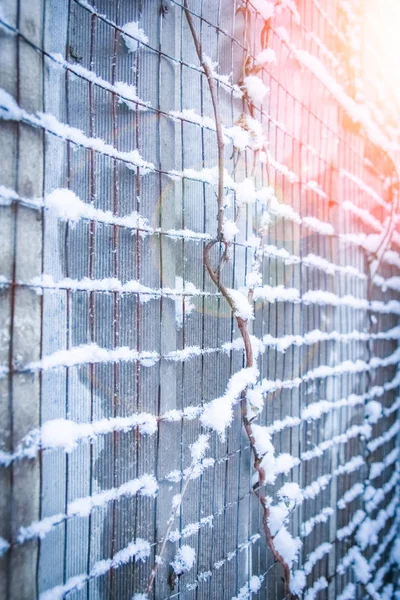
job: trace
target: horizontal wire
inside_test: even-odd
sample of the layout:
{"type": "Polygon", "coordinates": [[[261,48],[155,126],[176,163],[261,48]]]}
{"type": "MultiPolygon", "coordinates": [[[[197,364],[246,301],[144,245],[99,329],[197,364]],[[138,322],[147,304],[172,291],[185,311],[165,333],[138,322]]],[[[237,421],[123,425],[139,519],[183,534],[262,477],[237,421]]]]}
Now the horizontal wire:
{"type": "MultiPolygon", "coordinates": [[[[96,508],[103,506],[109,502],[117,500],[124,496],[131,497],[137,494],[151,496],[156,496],[158,485],[163,482],[170,481],[178,482],[181,478],[186,476],[186,471],[181,472],[178,479],[175,472],[174,471],[157,481],[153,475],[145,474],[138,479],[130,480],[119,487],[101,491],[95,494],[70,501],[64,514],[57,514],[25,526],[20,527],[17,536],[17,544],[23,543],[31,539],[38,538],[42,539],[59,524],[74,517],[87,517],[96,508]]],[[[339,444],[346,443],[358,435],[366,435],[365,426],[358,426],[352,425],[347,431],[321,443],[312,450],[304,453],[298,459],[299,463],[293,464],[292,467],[316,457],[322,456],[325,451],[339,444]]],[[[188,525],[181,531],[172,531],[169,537],[169,541],[176,542],[180,539],[197,533],[200,528],[205,525],[212,526],[214,518],[224,513],[226,509],[238,503],[254,492],[252,490],[236,501],[226,504],[217,512],[201,519],[198,523],[192,523],[188,525]]],[[[251,448],[247,446],[218,459],[210,461],[209,466],[213,467],[229,460],[236,455],[251,448]]],[[[305,530],[309,529],[307,535],[311,532],[310,523],[318,524],[318,514],[303,525],[305,530]]],[[[391,440],[397,432],[389,431],[380,445],[384,444],[391,440]]],[[[11,544],[3,540],[3,552],[10,548],[11,544]]],[[[343,495],[343,502],[348,503],[348,491],[343,495]]]]}
{"type": "MultiPolygon", "coordinates": [[[[118,31],[128,38],[138,41],[121,27],[109,19],[104,15],[99,14],[95,9],[86,2],[82,2],[79,0],[75,0],[75,2],[112,28],[118,31]]],[[[199,66],[187,63],[162,51],[160,48],[155,48],[141,41],[141,45],[158,54],[178,64],[189,68],[198,72],[202,75],[205,75],[203,69],[199,66]]],[[[337,132],[332,129],[314,113],[310,107],[306,106],[287,90],[286,91],[287,95],[291,98],[307,111],[333,135],[337,138],[337,132]]],[[[220,32],[229,37],[231,41],[237,44],[248,54],[250,48],[246,48],[238,39],[231,36],[223,29],[217,28],[220,32]]],[[[198,14],[189,9],[187,10],[199,19],[215,29],[215,24],[208,21],[198,14]]],[[[352,147],[352,150],[362,161],[364,157],[359,153],[355,147],[352,147]]],[[[270,116],[261,109],[255,106],[255,109],[263,115],[268,118],[270,116]]],[[[270,73],[268,73],[269,77],[278,85],[280,85],[279,81],[270,73]]],[[[224,83],[225,87],[230,88],[232,92],[236,89],[232,84],[224,83]]],[[[175,4],[182,9],[182,5],[173,0],[175,4]]],[[[281,42],[287,46],[287,41],[281,38],[281,42]]],[[[255,57],[250,54],[254,60],[255,57]]],[[[346,145],[349,146],[348,140],[346,145]]],[[[253,6],[256,11],[258,10],[253,6]]]]}
{"type": "MultiPolygon", "coordinates": [[[[135,428],[144,435],[153,435],[157,430],[157,422],[179,422],[183,420],[192,420],[201,415],[204,406],[200,404],[195,406],[189,406],[182,410],[170,410],[163,414],[158,416],[146,413],[135,414],[125,417],[115,417],[87,423],[78,423],[65,419],[58,419],[46,421],[39,429],[31,430],[19,443],[14,452],[0,451],[0,465],[7,466],[18,460],[34,458],[40,450],[60,448],[69,453],[74,449],[79,441],[87,441],[91,443],[99,436],[118,431],[127,432],[135,428]]],[[[299,417],[288,417],[276,420],[270,425],[265,427],[270,436],[285,429],[298,426],[303,422],[319,420],[324,415],[343,406],[353,406],[380,396],[400,386],[400,371],[392,379],[381,386],[374,386],[366,393],[359,395],[351,394],[347,397],[335,401],[321,400],[305,407],[299,417]]],[[[388,416],[400,407],[400,397],[393,402],[391,406],[384,409],[384,415],[388,416]]]]}

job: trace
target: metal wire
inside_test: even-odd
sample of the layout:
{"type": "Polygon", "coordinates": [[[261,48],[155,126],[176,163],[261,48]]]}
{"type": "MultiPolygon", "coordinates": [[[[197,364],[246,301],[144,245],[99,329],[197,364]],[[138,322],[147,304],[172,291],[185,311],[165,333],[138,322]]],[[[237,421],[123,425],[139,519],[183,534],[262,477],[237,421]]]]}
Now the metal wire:
{"type": "MultiPolygon", "coordinates": [[[[223,394],[230,376],[243,366],[242,353],[220,350],[238,337],[233,318],[203,269],[203,244],[215,234],[216,201],[213,186],[183,172],[214,167],[217,157],[214,128],[203,117],[214,118],[208,88],[180,2],[96,2],[96,9],[81,0],[70,0],[67,7],[32,8],[40,36],[26,26],[27,8],[16,2],[17,18],[1,14],[0,44],[4,43],[6,62],[14,51],[21,54],[15,70],[18,81],[14,98],[27,113],[15,124],[14,155],[4,166],[4,185],[18,193],[11,200],[1,188],[5,219],[11,219],[11,250],[4,260],[0,292],[10,326],[3,379],[8,385],[7,429],[3,448],[10,453],[34,426],[59,418],[88,424],[146,412],[157,417],[157,433],[144,437],[137,426],[90,437],[72,449],[40,450],[31,461],[13,461],[4,477],[7,501],[1,534],[11,545],[0,566],[7,598],[22,598],[16,578],[26,582],[33,598],[82,574],[84,581],[61,594],[65,597],[129,599],[145,590],[152,565],[164,539],[173,496],[184,490],[182,475],[190,462],[190,446],[202,431],[199,418],[162,419],[169,410],[199,406],[223,394]],[[26,154],[38,148],[43,154],[42,199],[55,188],[67,188],[105,215],[123,217],[135,211],[149,221],[149,229],[82,217],[75,223],[59,221],[42,203],[32,206],[30,188],[22,181],[20,171],[28,170],[26,154]],[[35,521],[66,512],[71,502],[118,486],[152,472],[160,484],[157,498],[124,495],[89,510],[86,516],[62,518],[49,528],[38,543],[34,541],[14,574],[10,567],[21,549],[17,531],[35,521]],[[155,169],[143,177],[125,158],[105,154],[43,124],[36,130],[26,82],[27,56],[37,56],[41,62],[43,111],[95,138],[101,138],[122,152],[136,149],[155,169]],[[162,359],[148,368],[139,360],[68,363],[33,373],[28,360],[39,348],[41,358],[91,342],[106,350],[128,347],[139,352],[153,351],[162,359]],[[19,231],[24,232],[24,222],[40,222],[44,236],[39,259],[27,268],[19,231]],[[122,282],[137,281],[147,287],[143,292],[80,288],[61,281],[86,279],[99,282],[111,277],[122,282]],[[145,562],[112,558],[139,537],[149,542],[150,556],[145,562]],[[38,312],[38,327],[27,342],[31,351],[19,356],[20,340],[29,311],[38,312]],[[138,42],[123,27],[137,21],[147,37],[130,53],[126,47],[138,42]],[[169,361],[172,352],[199,345],[201,352],[189,360],[169,361]],[[23,483],[26,468],[37,472],[33,501],[23,483]],[[57,289],[33,281],[38,274],[49,275],[61,284],[57,289]],[[132,101],[120,81],[136,86],[138,100],[132,101]],[[195,122],[184,111],[192,108],[202,118],[195,122]],[[197,297],[184,287],[186,281],[196,286],[197,297]],[[24,376],[33,402],[24,397],[24,376]],[[204,235],[202,239],[191,238],[187,230],[204,235]],[[181,475],[175,482],[169,474],[176,469],[181,475]],[[171,178],[172,170],[183,173],[179,180],[171,178]],[[23,510],[16,508],[21,494],[23,510]]],[[[370,255],[345,235],[375,232],[340,204],[345,200],[367,210],[381,223],[386,222],[385,202],[395,205],[384,179],[393,176],[393,160],[369,141],[365,133],[354,125],[318,78],[299,65],[291,44],[309,51],[352,95],[351,69],[342,46],[348,17],[341,2],[297,2],[300,22],[286,5],[269,23],[266,36],[278,62],[265,65],[259,73],[270,92],[262,106],[252,108],[268,139],[268,165],[254,162],[254,151],[225,151],[226,170],[236,182],[253,176],[257,188],[271,184],[281,202],[292,207],[303,220],[300,225],[276,216],[262,242],[298,258],[297,263],[269,253],[262,257],[263,284],[296,288],[302,297],[309,289],[385,303],[398,298],[398,292],[370,281],[370,255]],[[306,225],[308,215],[335,226],[333,235],[324,235],[306,225]],[[337,271],[306,262],[311,253],[328,261],[337,271]],[[342,174],[343,169],[365,183],[364,188],[342,174]],[[315,180],[326,197],[322,198],[308,185],[315,180]],[[296,183],[291,182],[282,166],[299,176],[296,183]],[[383,198],[383,206],[373,202],[373,192],[383,198]],[[343,272],[350,264],[359,272],[343,272]]],[[[208,456],[216,461],[189,484],[174,526],[180,535],[168,544],[154,584],[153,598],[244,598],[251,576],[262,576],[259,597],[271,600],[283,599],[282,573],[265,546],[261,508],[253,495],[251,453],[242,431],[239,407],[235,407],[234,419],[224,441],[212,434],[208,456]],[[184,542],[196,549],[196,564],[170,586],[171,560],[184,542]]],[[[398,444],[397,435],[369,455],[365,441],[358,436],[336,445],[280,474],[267,491],[276,504],[283,483],[294,480],[303,490],[322,476],[335,474],[319,492],[292,511],[287,527],[293,536],[301,536],[301,524],[330,507],[334,512],[305,536],[295,569],[301,569],[317,546],[329,542],[333,549],[316,563],[306,580],[309,588],[322,576],[330,585],[317,598],[335,599],[357,575],[350,567],[343,576],[335,570],[354,542],[354,535],[339,541],[335,535],[364,504],[361,495],[340,511],[336,503],[357,481],[365,485],[371,462],[383,461],[398,444]],[[340,473],[340,467],[361,454],[366,464],[356,471],[340,473]]],[[[324,398],[331,401],[367,393],[395,378],[396,364],[367,370],[319,377],[268,394],[258,423],[269,426],[289,416],[299,417],[299,425],[278,429],[272,437],[277,454],[288,453],[295,457],[365,422],[364,404],[347,405],[325,413],[313,422],[300,418],[305,407],[324,398]]],[[[257,57],[264,23],[257,2],[236,2],[203,0],[190,8],[202,49],[217,65],[218,74],[232,74],[232,84],[242,83],[244,60],[257,57]]],[[[396,314],[329,304],[257,301],[252,327],[255,336],[304,335],[312,330],[373,333],[386,331],[398,324],[396,314]]],[[[371,338],[367,341],[320,340],[311,345],[294,343],[283,353],[268,345],[259,359],[261,379],[291,381],[320,366],[390,356],[398,346],[396,340],[371,338]]],[[[263,208],[248,206],[223,275],[227,287],[243,287],[253,256],[251,237],[256,233],[263,208]]],[[[217,83],[223,125],[230,128],[247,109],[244,100],[235,98],[233,85],[217,83]]],[[[384,415],[373,428],[373,438],[384,434],[397,419],[396,413],[384,415]]],[[[377,541],[364,554],[370,560],[398,517],[388,517],[377,541]]],[[[378,398],[384,407],[391,407],[398,389],[387,388],[378,398]]],[[[395,461],[372,484],[382,489],[397,467],[395,461]]],[[[381,262],[378,273],[386,279],[397,275],[397,267],[381,262]]],[[[396,485],[372,514],[372,518],[399,493],[396,485]]],[[[376,570],[389,561],[390,545],[378,560],[376,570]]],[[[385,575],[384,583],[396,583],[395,567],[385,575]]],[[[365,587],[359,585],[359,597],[367,597],[365,587]]],[[[232,218],[238,209],[232,193],[232,218]]]]}

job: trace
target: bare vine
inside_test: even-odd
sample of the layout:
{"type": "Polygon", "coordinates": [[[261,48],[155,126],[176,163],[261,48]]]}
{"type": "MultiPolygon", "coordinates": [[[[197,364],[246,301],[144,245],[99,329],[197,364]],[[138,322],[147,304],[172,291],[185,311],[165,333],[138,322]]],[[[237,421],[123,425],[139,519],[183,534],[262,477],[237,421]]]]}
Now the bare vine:
{"type": "MultiPolygon", "coordinates": [[[[223,239],[224,201],[224,144],[222,126],[214,77],[202,53],[202,48],[195,29],[191,13],[189,9],[187,0],[184,0],[184,9],[198,57],[206,75],[213,105],[216,128],[218,152],[218,179],[217,208],[218,212],[217,221],[217,237],[206,244],[203,256],[204,264],[210,277],[234,313],[238,328],[242,337],[245,351],[245,362],[247,368],[252,368],[254,364],[253,351],[247,321],[235,313],[235,307],[227,289],[220,279],[222,268],[227,259],[230,244],[223,239]],[[216,267],[212,266],[211,254],[212,248],[218,243],[223,245],[223,251],[216,267]]],[[[295,598],[290,592],[290,570],[288,565],[274,546],[274,539],[269,526],[269,517],[270,513],[267,499],[262,490],[266,477],[265,472],[261,465],[262,458],[257,453],[251,420],[248,415],[246,391],[242,391],[241,404],[242,419],[254,458],[254,467],[258,474],[258,481],[252,489],[259,501],[263,511],[263,525],[266,542],[271,551],[275,561],[281,565],[284,573],[285,591],[285,598],[295,598]]],[[[249,298],[251,301],[252,291],[249,291],[249,298]]]]}
{"type": "Polygon", "coordinates": [[[383,234],[382,239],[374,254],[376,258],[374,265],[371,264],[371,269],[370,278],[372,282],[378,271],[386,251],[390,246],[399,211],[400,197],[400,180],[398,171],[395,162],[389,154],[390,153],[385,153],[392,165],[394,178],[396,183],[396,202],[395,204],[393,190],[394,184],[391,180],[390,189],[390,199],[391,211],[386,229],[383,234]]]}

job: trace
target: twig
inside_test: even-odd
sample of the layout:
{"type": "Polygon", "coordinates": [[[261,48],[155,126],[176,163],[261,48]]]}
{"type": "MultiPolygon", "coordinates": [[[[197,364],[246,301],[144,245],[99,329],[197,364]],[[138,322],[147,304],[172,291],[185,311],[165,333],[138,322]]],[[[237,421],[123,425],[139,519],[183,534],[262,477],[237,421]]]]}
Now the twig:
{"type": "MultiPolygon", "coordinates": [[[[178,508],[172,510],[171,515],[168,521],[168,525],[159,554],[160,559],[164,554],[167,542],[173,525],[178,508]]],[[[152,590],[160,561],[155,561],[152,568],[148,582],[146,590],[146,594],[149,596],[152,590]]],[[[190,480],[190,474],[188,474],[187,478],[183,486],[181,493],[181,498],[184,496],[190,480]]]]}
{"type": "Polygon", "coordinates": [[[224,216],[224,143],[222,127],[222,122],[219,108],[214,76],[207,62],[204,58],[200,42],[197,36],[192,17],[187,0],[184,0],[184,8],[189,27],[191,31],[194,43],[198,57],[206,75],[210,92],[215,118],[218,153],[218,181],[217,204],[218,211],[217,218],[217,235],[218,241],[222,241],[223,224],[224,216]]]}
{"type": "Polygon", "coordinates": [[[400,195],[400,181],[397,168],[394,161],[390,155],[386,153],[387,158],[391,161],[397,181],[397,194],[396,205],[394,204],[393,197],[393,187],[391,184],[391,211],[388,225],[381,241],[375,253],[377,259],[374,267],[374,271],[371,270],[370,278],[373,280],[378,271],[384,255],[391,242],[395,225],[394,220],[399,211],[400,195]]]}

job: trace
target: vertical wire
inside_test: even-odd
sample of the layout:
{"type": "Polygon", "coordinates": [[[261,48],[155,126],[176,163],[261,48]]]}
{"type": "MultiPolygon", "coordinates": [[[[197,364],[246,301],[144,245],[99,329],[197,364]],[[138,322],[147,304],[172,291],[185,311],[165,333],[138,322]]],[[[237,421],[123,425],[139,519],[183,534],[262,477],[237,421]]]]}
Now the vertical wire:
{"type": "MultiPolygon", "coordinates": [[[[16,202],[11,209],[13,213],[13,226],[12,230],[13,240],[12,257],[10,307],[9,351],[8,362],[8,379],[9,383],[8,396],[8,403],[10,430],[11,447],[13,448],[14,440],[14,416],[13,412],[14,402],[14,340],[16,292],[17,248],[18,216],[18,205],[16,202]]],[[[15,517],[14,492],[14,481],[15,477],[13,464],[10,470],[10,497],[9,506],[10,532],[13,532],[13,525],[15,517]]],[[[17,67],[16,80],[16,101],[20,106],[21,93],[20,70],[20,63],[21,59],[20,46],[21,41],[19,37],[16,38],[16,63],[17,67]]],[[[7,588],[7,595],[10,596],[11,590],[11,565],[12,563],[11,552],[6,557],[8,567],[7,588]]],[[[22,125],[18,122],[15,126],[16,134],[16,156],[18,157],[20,153],[20,134],[22,125]]],[[[21,22],[21,7],[20,0],[17,0],[16,21],[18,30],[20,30],[21,22]]],[[[19,161],[17,157],[15,168],[15,188],[18,193],[19,171],[19,161]]]]}
{"type": "MultiPolygon", "coordinates": [[[[112,411],[113,417],[117,416],[118,410],[120,386],[119,375],[119,366],[116,361],[113,366],[112,411]]],[[[119,214],[119,192],[118,163],[116,159],[113,159],[112,164],[113,177],[112,200],[113,205],[112,209],[114,215],[119,214]]],[[[118,249],[119,229],[116,225],[112,225],[112,266],[113,276],[118,279],[119,263],[118,249]]],[[[119,294],[113,293],[113,345],[115,349],[120,345],[119,334],[119,294]]],[[[112,142],[114,147],[118,147],[117,112],[118,99],[113,91],[111,95],[112,107],[112,142]]],[[[115,85],[117,74],[117,53],[119,33],[115,28],[113,35],[112,57],[111,74],[111,84],[115,85]]],[[[117,454],[119,437],[118,432],[112,432],[112,444],[114,464],[113,471],[113,486],[117,488],[118,482],[117,463],[118,465],[117,454]]],[[[112,544],[117,539],[118,509],[116,500],[112,500],[112,544]]],[[[110,600],[112,599],[115,593],[113,589],[114,577],[111,569],[110,580],[110,600]]],[[[115,0],[115,17],[117,23],[119,20],[120,1],[115,0]]],[[[91,455],[91,466],[93,470],[92,462],[93,458],[91,455]]],[[[91,488],[92,486],[92,476],[91,478],[91,488]]]]}
{"type": "MultiPolygon", "coordinates": [[[[44,298],[42,293],[40,300],[40,339],[39,356],[43,357],[44,333],[43,329],[44,321],[44,298]]],[[[39,519],[42,519],[43,483],[43,473],[42,456],[38,456],[39,470],[39,519]]],[[[45,56],[43,52],[41,57],[42,79],[42,111],[46,113],[46,100],[45,56]]],[[[41,544],[40,539],[37,543],[37,547],[35,571],[35,579],[36,595],[39,596],[40,554],[41,544]]],[[[46,178],[46,174],[47,170],[46,165],[45,134],[43,131],[42,136],[43,159],[42,182],[42,187],[43,197],[45,196],[46,178]]],[[[44,249],[45,245],[44,243],[46,228],[44,208],[41,212],[42,234],[41,271],[44,272],[44,249]]],[[[42,374],[40,371],[39,376],[39,424],[41,427],[42,421],[43,387],[42,374]]],[[[46,32],[45,33],[46,15],[46,5],[44,2],[42,12],[42,26],[41,47],[43,51],[45,50],[46,32]]]]}

